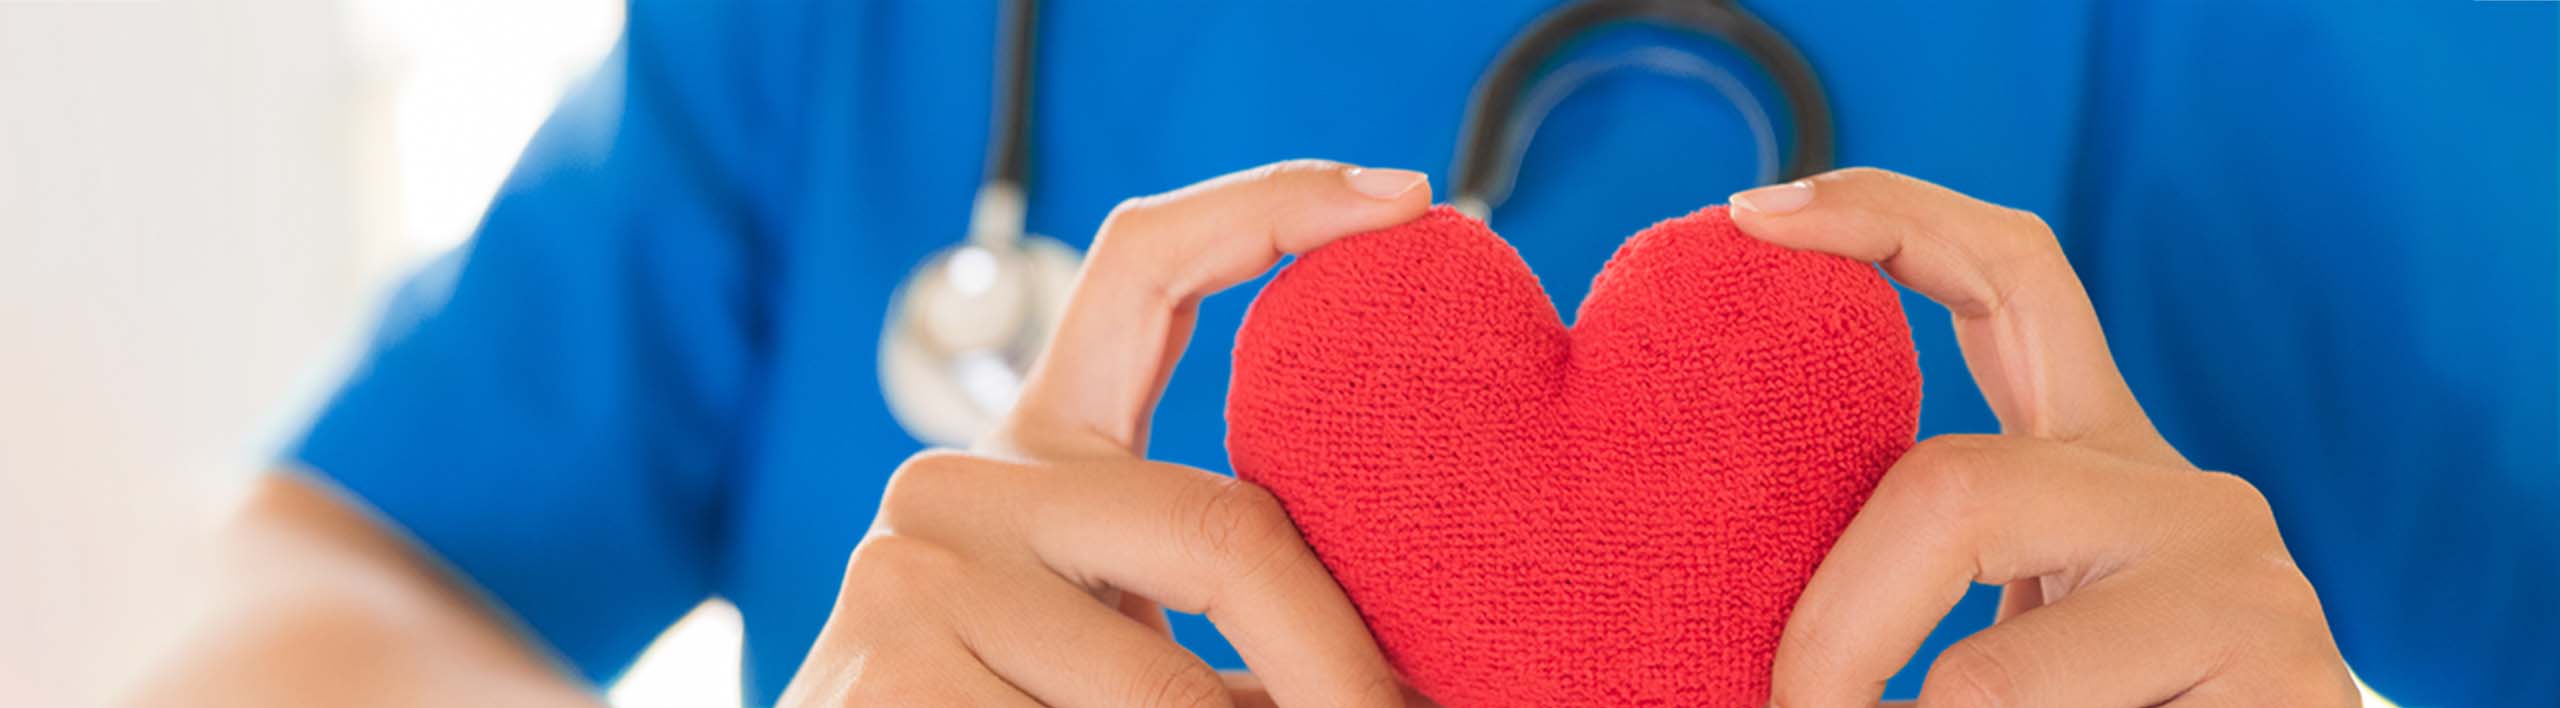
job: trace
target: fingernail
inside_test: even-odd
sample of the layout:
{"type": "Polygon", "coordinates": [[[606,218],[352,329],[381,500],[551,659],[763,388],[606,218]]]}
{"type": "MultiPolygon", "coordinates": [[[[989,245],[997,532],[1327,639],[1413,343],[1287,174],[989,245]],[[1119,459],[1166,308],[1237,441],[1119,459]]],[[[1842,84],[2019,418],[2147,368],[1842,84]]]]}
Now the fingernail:
{"type": "Polygon", "coordinates": [[[1767,215],[1782,215],[1800,210],[1810,202],[1813,196],[1813,185],[1807,180],[1798,180],[1782,184],[1766,186],[1740,192],[1729,197],[1729,203],[1735,207],[1767,215]]]}
{"type": "Polygon", "coordinates": [[[1390,199],[1403,195],[1426,181],[1427,177],[1422,173],[1410,170],[1361,168],[1354,167],[1345,173],[1346,182],[1355,191],[1375,199],[1390,199]]]}

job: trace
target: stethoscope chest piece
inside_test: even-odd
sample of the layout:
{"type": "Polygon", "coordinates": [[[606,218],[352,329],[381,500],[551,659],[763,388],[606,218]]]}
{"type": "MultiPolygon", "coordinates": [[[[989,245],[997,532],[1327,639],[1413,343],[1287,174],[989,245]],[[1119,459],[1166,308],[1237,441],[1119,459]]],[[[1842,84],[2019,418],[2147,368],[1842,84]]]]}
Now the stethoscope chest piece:
{"type": "Polygon", "coordinates": [[[1077,250],[1053,239],[1035,235],[989,237],[982,234],[930,256],[911,273],[891,299],[878,353],[880,385],[895,420],[920,441],[935,445],[964,446],[994,426],[1012,403],[1054,329],[1075,280],[1081,257],[1077,250]]]}

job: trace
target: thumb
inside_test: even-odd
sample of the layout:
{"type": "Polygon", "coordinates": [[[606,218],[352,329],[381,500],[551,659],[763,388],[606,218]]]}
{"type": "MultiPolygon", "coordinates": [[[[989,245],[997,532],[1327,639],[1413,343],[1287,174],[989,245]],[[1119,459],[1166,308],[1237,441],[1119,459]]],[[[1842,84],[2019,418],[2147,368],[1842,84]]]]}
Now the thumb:
{"type": "Polygon", "coordinates": [[[1873,168],[1848,168],[1787,184],[1758,188],[1733,196],[1733,220],[1744,233],[1781,245],[1876,262],[1897,281],[1945,306],[1952,314],[1964,361],[2007,432],[2053,439],[2097,441],[2116,453],[2167,463],[2184,463],[2152,428],[2114,362],[2095,311],[2052,230],[2034,214],[1985,202],[1918,179],[1873,168]]]}
{"type": "Polygon", "coordinates": [[[1146,425],[1164,384],[1188,340],[1197,299],[1262,274],[1286,254],[1305,252],[1346,235],[1393,226],[1420,216],[1428,209],[1431,193],[1424,174],[1414,171],[1366,168],[1319,160],[1296,160],[1236,172],[1162,194],[1125,201],[1104,220],[1049,346],[1028,378],[1018,404],[998,431],[996,439],[1076,455],[1143,452],[1146,425]]]}

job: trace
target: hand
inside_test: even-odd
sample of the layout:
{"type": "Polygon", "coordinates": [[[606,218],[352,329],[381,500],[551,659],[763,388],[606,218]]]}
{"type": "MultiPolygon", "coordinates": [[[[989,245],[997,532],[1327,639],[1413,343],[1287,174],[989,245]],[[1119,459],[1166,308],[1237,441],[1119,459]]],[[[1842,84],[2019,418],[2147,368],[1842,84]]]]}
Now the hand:
{"type": "Polygon", "coordinates": [[[1419,173],[1299,161],[1270,165],[1120,205],[1103,223],[1056,334],[1008,418],[971,452],[929,452],[912,457],[892,476],[873,530],[851,555],[836,607],[782,701],[783,705],[1006,706],[1216,706],[1276,702],[1309,706],[1402,706],[1408,699],[1352,605],[1303,541],[1273,495],[1258,487],[1214,473],[1141,459],[1151,411],[1190,333],[1198,298],[1267,271],[1285,253],[1303,252],[1339,237],[1409,221],[1427,210],[1431,192],[1419,173]],[[1235,646],[1258,676],[1221,676],[1170,638],[1160,606],[1207,616],[1235,646]]]}
{"type": "Polygon", "coordinates": [[[2032,214],[1981,202],[1915,179],[1873,169],[1849,169],[1735,195],[1731,216],[1746,233],[1777,244],[1877,262],[1896,280],[1949,308],[1967,366],[2004,427],[1998,436],[1944,436],[1922,441],[1894,466],[1827,556],[1796,605],[1777,648],[1773,702],[1789,707],[1869,705],[1972,582],[2006,586],[1998,623],[1946,649],[1930,668],[1918,701],[1923,706],[2096,706],[2353,706],[2359,700],[2310,586],[2288,554],[2263,496],[2238,476],[2197,470],[2153,428],[2114,365],[2091,304],[2049,229],[2032,214]]]}

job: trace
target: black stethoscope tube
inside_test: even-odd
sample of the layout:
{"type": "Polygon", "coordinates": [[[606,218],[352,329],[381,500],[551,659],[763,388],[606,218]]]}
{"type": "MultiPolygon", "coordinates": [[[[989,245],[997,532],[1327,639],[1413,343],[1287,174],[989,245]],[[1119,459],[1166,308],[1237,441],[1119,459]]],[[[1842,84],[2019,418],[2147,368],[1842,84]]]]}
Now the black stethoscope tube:
{"type": "MultiPolygon", "coordinates": [[[[1464,116],[1459,151],[1452,172],[1456,201],[1496,205],[1506,198],[1518,174],[1517,156],[1505,152],[1515,141],[1517,103],[1539,72],[1572,41],[1603,26],[1625,22],[1650,22],[1727,41],[1763,67],[1785,98],[1795,130],[1778,181],[1799,179],[1830,168],[1836,156],[1832,116],[1818,77],[1808,61],[1776,30],[1731,0],[1580,0],[1544,14],[1504,48],[1474,90],[1464,116]]],[[[1025,190],[1034,46],[1038,7],[1036,0],[1007,0],[1002,9],[985,182],[1025,190]]]]}
{"type": "Polygon", "coordinates": [[[1028,167],[1028,133],[1031,111],[1031,88],[1038,6],[1036,0],[1007,0],[1001,8],[999,50],[996,60],[993,102],[984,181],[1024,188],[1028,167]]]}
{"type": "Polygon", "coordinates": [[[1516,179],[1517,155],[1506,154],[1514,142],[1517,103],[1534,78],[1570,42],[1605,25],[1627,22],[1651,22],[1724,40],[1761,65],[1774,80],[1787,103],[1796,130],[1778,181],[1799,179],[1830,168],[1834,158],[1832,117],[1817,76],[1807,60],[1777,31],[1730,0],[1582,0],[1543,14],[1500,52],[1493,67],[1477,85],[1465,114],[1459,153],[1452,172],[1457,201],[1472,200],[1489,206],[1501,203],[1516,179]]]}

